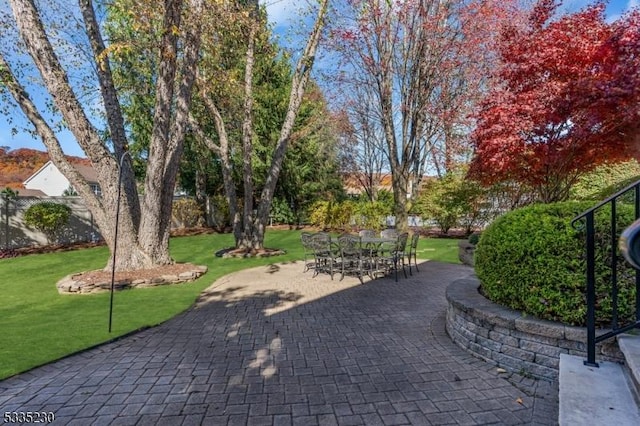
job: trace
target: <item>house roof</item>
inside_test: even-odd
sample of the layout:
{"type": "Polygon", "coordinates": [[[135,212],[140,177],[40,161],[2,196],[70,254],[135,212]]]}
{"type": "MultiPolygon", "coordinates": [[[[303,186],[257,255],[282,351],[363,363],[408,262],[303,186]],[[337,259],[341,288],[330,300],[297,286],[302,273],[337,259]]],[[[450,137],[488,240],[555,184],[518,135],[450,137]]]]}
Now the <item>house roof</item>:
{"type": "Polygon", "coordinates": [[[18,189],[17,189],[19,198],[20,197],[47,197],[47,196],[43,191],[35,189],[20,188],[18,189]]]}
{"type": "Polygon", "coordinates": [[[98,176],[96,170],[92,166],[83,164],[73,164],[73,167],[90,183],[98,183],[98,176]]]}
{"type": "MultiPolygon", "coordinates": [[[[89,183],[98,183],[97,174],[95,170],[92,166],[83,164],[71,164],[84,178],[89,183]]],[[[25,180],[23,184],[25,185],[50,165],[57,168],[51,161],[47,161],[44,165],[35,172],[25,180]]]]}
{"type": "MultiPolygon", "coordinates": [[[[371,178],[376,189],[381,190],[393,191],[392,182],[392,177],[391,173],[384,173],[374,174],[371,176],[367,176],[363,173],[352,172],[354,173],[347,173],[343,175],[343,185],[346,192],[351,195],[363,193],[364,188],[361,179],[364,178],[371,178]]],[[[434,176],[422,175],[420,186],[422,188],[428,181],[434,179],[434,176]]]]}

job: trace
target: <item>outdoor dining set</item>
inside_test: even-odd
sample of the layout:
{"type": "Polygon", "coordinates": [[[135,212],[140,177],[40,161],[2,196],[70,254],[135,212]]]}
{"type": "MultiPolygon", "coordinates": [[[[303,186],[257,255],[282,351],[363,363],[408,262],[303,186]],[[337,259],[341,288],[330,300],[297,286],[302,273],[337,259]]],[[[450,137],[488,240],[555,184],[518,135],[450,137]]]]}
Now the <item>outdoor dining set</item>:
{"type": "Polygon", "coordinates": [[[409,272],[412,276],[412,264],[418,272],[416,257],[419,234],[415,233],[410,238],[408,233],[399,233],[393,229],[387,229],[378,233],[372,230],[361,230],[357,235],[351,234],[342,234],[338,236],[333,236],[326,232],[303,232],[300,237],[304,251],[305,272],[309,270],[314,270],[314,277],[321,273],[329,274],[333,280],[334,275],[339,273],[342,281],[345,275],[356,275],[362,283],[363,277],[368,276],[374,279],[379,276],[387,275],[394,273],[396,283],[398,279],[398,271],[400,267],[406,279],[407,275],[405,265],[409,267],[409,272]]]}

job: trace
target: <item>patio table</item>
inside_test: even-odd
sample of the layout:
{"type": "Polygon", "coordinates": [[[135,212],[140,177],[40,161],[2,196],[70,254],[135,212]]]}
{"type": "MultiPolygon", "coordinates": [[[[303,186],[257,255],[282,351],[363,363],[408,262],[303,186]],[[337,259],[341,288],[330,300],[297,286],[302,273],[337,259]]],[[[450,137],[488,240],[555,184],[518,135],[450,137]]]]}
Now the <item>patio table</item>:
{"type": "Polygon", "coordinates": [[[404,268],[404,247],[406,243],[407,234],[406,233],[394,238],[390,237],[365,237],[361,238],[361,243],[364,251],[368,252],[371,262],[370,275],[374,275],[378,273],[387,273],[392,270],[395,272],[395,279],[397,282],[397,273],[399,262],[402,266],[403,272],[406,278],[406,272],[404,268]]]}
{"type": "Polygon", "coordinates": [[[375,257],[376,253],[379,251],[381,246],[386,243],[387,244],[395,243],[397,240],[396,238],[380,237],[363,237],[359,240],[361,241],[361,245],[363,249],[369,251],[372,257],[375,257]]]}
{"type": "Polygon", "coordinates": [[[377,244],[388,243],[392,243],[397,241],[397,238],[374,237],[362,237],[361,239],[361,243],[364,244],[377,244]]]}
{"type": "Polygon", "coordinates": [[[314,261],[307,269],[314,269],[314,276],[321,272],[329,273],[333,279],[334,273],[340,272],[342,280],[345,274],[356,274],[362,283],[363,275],[369,275],[372,279],[378,274],[386,274],[392,270],[397,270],[397,259],[395,254],[399,238],[388,237],[368,236],[362,237],[358,235],[344,234],[336,237],[323,232],[303,237],[303,244],[309,245],[313,251],[314,261]]]}

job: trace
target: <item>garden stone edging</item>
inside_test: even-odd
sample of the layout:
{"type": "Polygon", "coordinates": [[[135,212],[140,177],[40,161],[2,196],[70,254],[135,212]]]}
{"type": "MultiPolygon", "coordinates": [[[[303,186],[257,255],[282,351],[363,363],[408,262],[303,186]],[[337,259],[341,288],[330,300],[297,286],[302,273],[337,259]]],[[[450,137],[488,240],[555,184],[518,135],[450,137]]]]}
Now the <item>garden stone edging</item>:
{"type": "MultiPolygon", "coordinates": [[[[118,291],[123,289],[154,287],[164,285],[187,283],[196,280],[207,272],[207,266],[199,265],[189,265],[192,267],[187,271],[172,275],[163,275],[150,278],[127,278],[114,280],[114,290],[118,291]]],[[[85,282],[81,280],[83,273],[75,273],[63,277],[56,285],[59,294],[91,294],[109,291],[111,288],[111,279],[106,279],[96,282],[85,282]]]]}
{"type": "MultiPolygon", "coordinates": [[[[485,298],[478,291],[480,283],[476,277],[454,281],[447,287],[446,294],[448,305],[446,319],[446,330],[451,339],[458,345],[472,354],[505,370],[547,380],[558,380],[560,353],[586,357],[586,328],[571,326],[525,316],[521,313],[501,306],[485,298]]],[[[624,358],[614,338],[597,345],[596,352],[597,359],[618,362],[622,362],[624,358]]],[[[598,334],[603,334],[608,330],[598,330],[598,334]]]]}

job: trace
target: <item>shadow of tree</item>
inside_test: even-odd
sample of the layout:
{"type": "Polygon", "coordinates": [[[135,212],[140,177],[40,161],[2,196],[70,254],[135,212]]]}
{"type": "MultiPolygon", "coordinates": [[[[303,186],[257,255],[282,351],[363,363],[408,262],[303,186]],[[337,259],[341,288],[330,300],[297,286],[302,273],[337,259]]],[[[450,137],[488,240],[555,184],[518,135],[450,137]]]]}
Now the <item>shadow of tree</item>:
{"type": "MultiPolygon", "coordinates": [[[[1,382],[6,395],[18,395],[30,386],[30,380],[39,381],[38,391],[47,394],[47,386],[60,386],[58,377],[69,383],[85,383],[99,371],[95,387],[85,387],[87,404],[107,394],[127,393],[140,401],[135,421],[158,421],[160,416],[198,414],[202,424],[247,424],[251,421],[275,424],[275,417],[285,423],[337,423],[340,416],[360,424],[383,423],[380,417],[391,411],[399,416],[410,415],[412,424],[430,424],[429,415],[447,416],[435,405],[454,397],[458,414],[467,417],[466,407],[475,408],[486,392],[491,393],[492,411],[500,410],[510,423],[530,424],[534,412],[532,398],[499,377],[482,361],[472,357],[448,339],[444,330],[445,292],[448,282],[470,276],[472,269],[430,261],[409,279],[381,278],[361,284],[342,287],[336,282],[309,279],[309,285],[296,291],[277,289],[251,289],[251,282],[210,289],[203,294],[198,305],[155,328],[58,362],[32,375],[33,379],[14,378],[1,382]],[[307,301],[304,293],[319,286],[331,286],[335,291],[307,301]],[[288,307],[272,314],[273,308],[288,307]],[[160,409],[156,418],[152,417],[154,409],[160,409]],[[361,409],[360,413],[351,412],[354,407],[361,409]]],[[[28,402],[30,410],[42,410],[48,401],[9,399],[4,402],[17,410],[28,402]]]]}

